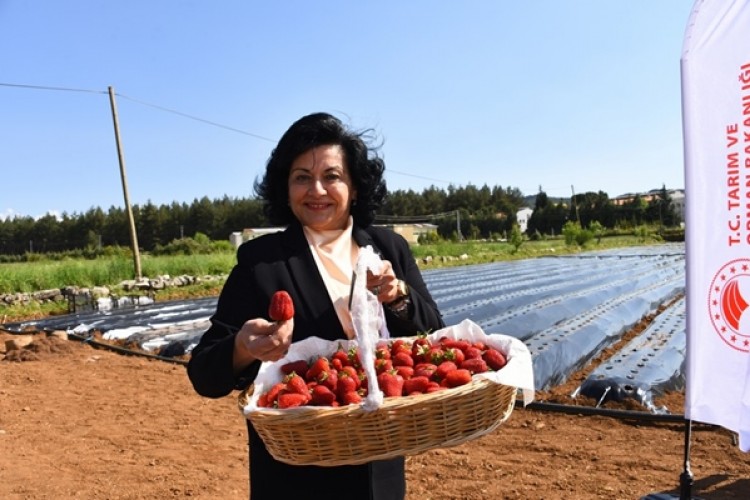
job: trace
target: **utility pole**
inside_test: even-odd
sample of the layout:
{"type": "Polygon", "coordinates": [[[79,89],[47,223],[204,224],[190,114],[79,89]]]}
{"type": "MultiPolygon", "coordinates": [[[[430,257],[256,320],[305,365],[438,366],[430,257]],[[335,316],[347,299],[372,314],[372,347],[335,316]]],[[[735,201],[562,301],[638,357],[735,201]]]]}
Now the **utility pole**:
{"type": "Polygon", "coordinates": [[[122,148],[119,130],[118,116],[115,99],[115,93],[113,87],[108,87],[116,141],[119,165],[126,209],[129,224],[131,244],[134,260],[134,273],[136,279],[140,279],[142,275],[138,241],[132,210],[130,203],[128,191],[124,155],[122,148]]]}
{"type": "Polygon", "coordinates": [[[460,211],[456,210],[457,230],[457,234],[459,241],[463,241],[463,236],[461,232],[460,221],[460,211]]]}
{"type": "Polygon", "coordinates": [[[571,185],[572,198],[571,199],[575,211],[576,219],[576,223],[577,221],[580,226],[580,220],[577,203],[576,204],[574,187],[575,186],[571,185]]]}

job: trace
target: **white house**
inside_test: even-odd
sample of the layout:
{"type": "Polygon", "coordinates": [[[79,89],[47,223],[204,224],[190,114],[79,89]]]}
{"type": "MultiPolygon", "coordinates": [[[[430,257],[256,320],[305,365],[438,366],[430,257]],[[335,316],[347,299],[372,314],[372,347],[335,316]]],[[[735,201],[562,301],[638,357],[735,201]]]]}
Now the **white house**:
{"type": "Polygon", "coordinates": [[[668,191],[671,201],[674,212],[680,217],[680,221],[685,222],[685,193],[684,189],[675,189],[668,191]]]}
{"type": "Polygon", "coordinates": [[[523,207],[517,211],[516,215],[516,219],[520,229],[521,233],[525,233],[527,229],[529,220],[533,212],[533,209],[527,207],[523,207]]]}

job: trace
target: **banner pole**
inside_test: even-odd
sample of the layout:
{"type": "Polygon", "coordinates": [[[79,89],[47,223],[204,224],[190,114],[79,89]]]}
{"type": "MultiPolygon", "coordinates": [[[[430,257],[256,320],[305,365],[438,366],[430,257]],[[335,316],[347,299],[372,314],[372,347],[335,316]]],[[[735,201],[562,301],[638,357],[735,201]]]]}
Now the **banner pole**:
{"type": "Polygon", "coordinates": [[[693,475],[690,466],[690,456],[692,419],[685,419],[684,446],[684,469],[680,476],[680,500],[690,500],[692,496],[693,475]]]}

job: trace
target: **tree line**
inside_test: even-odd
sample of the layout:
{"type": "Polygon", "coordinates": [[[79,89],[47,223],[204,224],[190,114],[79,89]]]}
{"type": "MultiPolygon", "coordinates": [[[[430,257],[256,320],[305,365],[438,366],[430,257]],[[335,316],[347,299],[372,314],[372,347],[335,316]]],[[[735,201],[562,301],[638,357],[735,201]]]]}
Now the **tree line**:
{"type": "MultiPolygon", "coordinates": [[[[585,228],[594,222],[611,229],[635,227],[642,224],[658,224],[665,227],[675,226],[680,222],[672,207],[668,192],[664,187],[656,198],[647,202],[638,196],[624,205],[615,205],[604,192],[578,194],[568,199],[550,199],[541,188],[535,197],[526,197],[516,188],[469,185],[459,187],[451,185],[445,190],[432,186],[419,193],[412,190],[397,190],[390,192],[385,204],[378,213],[375,223],[428,223],[437,225],[436,238],[496,239],[508,237],[517,223],[516,214],[521,207],[530,206],[533,210],[526,233],[530,237],[560,235],[566,222],[575,221],[585,228]]],[[[231,233],[254,227],[266,227],[270,225],[263,212],[262,202],[255,198],[231,198],[226,196],[218,199],[200,198],[189,204],[175,202],[158,206],[150,202],[132,207],[139,245],[144,252],[154,251],[176,240],[204,235],[213,240],[227,240],[231,233]]],[[[14,255],[62,252],[109,247],[126,247],[130,246],[128,218],[125,208],[112,206],[106,211],[94,206],[84,213],[64,214],[60,217],[49,214],[39,218],[20,216],[0,220],[0,255],[14,255]]]]}
{"type": "Polygon", "coordinates": [[[588,228],[595,223],[606,229],[621,229],[626,230],[645,225],[657,225],[661,228],[674,228],[683,222],[675,210],[668,192],[663,185],[656,195],[648,201],[637,194],[630,200],[622,204],[614,204],[603,191],[578,194],[571,198],[569,204],[551,201],[541,189],[536,197],[526,233],[530,236],[541,235],[558,234],[568,221],[573,221],[583,228],[588,228]]]}

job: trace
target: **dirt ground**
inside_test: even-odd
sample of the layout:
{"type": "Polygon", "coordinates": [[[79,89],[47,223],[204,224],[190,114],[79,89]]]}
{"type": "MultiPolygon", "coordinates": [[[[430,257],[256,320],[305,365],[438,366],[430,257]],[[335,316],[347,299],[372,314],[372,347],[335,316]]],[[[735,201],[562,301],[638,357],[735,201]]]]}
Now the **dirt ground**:
{"type": "MultiPolygon", "coordinates": [[[[247,447],[244,421],[234,396],[212,401],[194,394],[182,365],[122,354],[80,343],[39,336],[19,362],[4,353],[5,339],[19,336],[0,334],[0,379],[0,499],[132,499],[185,497],[238,500],[248,497],[247,447]]],[[[634,499],[657,493],[679,494],[679,477],[683,470],[684,426],[680,423],[661,423],[516,408],[508,420],[491,434],[456,447],[431,451],[407,459],[407,499],[634,499]]],[[[694,477],[693,496],[709,499],[750,498],[750,455],[739,452],[732,432],[705,425],[694,425],[691,443],[691,467],[694,477]]],[[[569,395],[584,375],[579,373],[566,384],[548,393],[537,393],[537,399],[571,403],[569,395]]],[[[674,393],[656,400],[677,414],[682,414],[683,395],[674,393]]]]}

